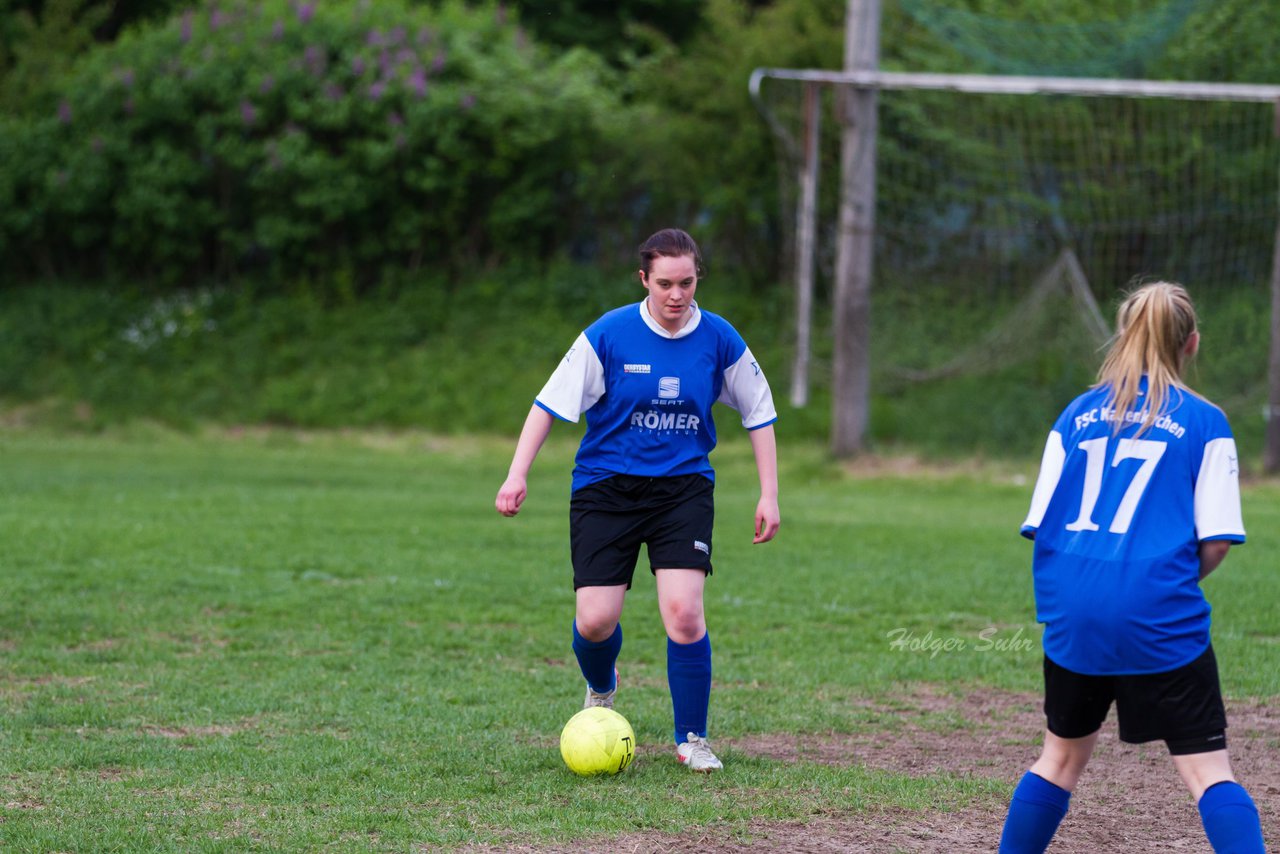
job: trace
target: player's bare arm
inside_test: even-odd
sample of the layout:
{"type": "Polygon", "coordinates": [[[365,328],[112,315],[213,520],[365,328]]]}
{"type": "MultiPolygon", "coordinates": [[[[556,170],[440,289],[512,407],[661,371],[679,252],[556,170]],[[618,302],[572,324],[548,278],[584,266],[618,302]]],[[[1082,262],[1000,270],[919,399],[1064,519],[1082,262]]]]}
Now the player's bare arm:
{"type": "Polygon", "coordinates": [[[504,516],[511,517],[518,513],[527,495],[527,476],[533,462],[549,434],[554,418],[539,406],[533,405],[522,429],[508,474],[495,499],[495,508],[504,516]]]}
{"type": "Polygon", "coordinates": [[[770,541],[776,536],[780,526],[780,514],[778,500],[778,487],[776,449],[776,441],[773,424],[749,432],[756,463],[760,484],[761,494],[756,510],[753,543],[758,544],[770,541]]]}

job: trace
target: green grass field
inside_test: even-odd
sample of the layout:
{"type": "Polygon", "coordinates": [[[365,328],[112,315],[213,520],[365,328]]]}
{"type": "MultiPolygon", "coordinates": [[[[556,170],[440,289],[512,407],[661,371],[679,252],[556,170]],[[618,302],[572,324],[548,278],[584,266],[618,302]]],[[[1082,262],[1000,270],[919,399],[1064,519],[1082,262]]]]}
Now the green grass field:
{"type": "MultiPolygon", "coordinates": [[[[567,553],[567,492],[574,437],[558,431],[533,470],[530,501],[518,519],[501,519],[491,506],[512,452],[509,440],[433,439],[424,435],[249,433],[189,434],[134,428],[92,437],[23,431],[0,432],[0,849],[20,851],[376,851],[551,840],[710,825],[733,832],[755,818],[786,820],[875,809],[949,810],[977,798],[1005,798],[1005,783],[962,775],[915,777],[857,767],[774,761],[725,750],[726,772],[707,778],[691,775],[672,760],[664,642],[651,579],[642,569],[628,603],[620,701],[639,738],[637,764],[618,778],[581,780],[565,771],[556,748],[559,729],[581,702],[581,683],[567,643],[573,603],[567,553]]],[[[750,545],[755,478],[748,445],[740,437],[718,450],[717,572],[708,587],[707,608],[716,654],[711,736],[858,732],[894,724],[866,704],[929,683],[941,691],[1038,689],[1040,653],[1031,600],[1028,545],[1015,534],[1029,498],[1034,462],[911,476],[848,476],[814,446],[789,444],[782,438],[783,531],[772,545],[750,545]],[[891,639],[963,640],[965,649],[894,648],[891,639]],[[986,650],[978,638],[1014,639],[1019,631],[1036,642],[986,650]]],[[[1280,586],[1272,567],[1280,542],[1280,489],[1262,484],[1244,494],[1250,539],[1206,585],[1215,607],[1215,643],[1230,698],[1280,696],[1280,586]]],[[[966,721],[936,721],[961,739],[966,721]]]]}

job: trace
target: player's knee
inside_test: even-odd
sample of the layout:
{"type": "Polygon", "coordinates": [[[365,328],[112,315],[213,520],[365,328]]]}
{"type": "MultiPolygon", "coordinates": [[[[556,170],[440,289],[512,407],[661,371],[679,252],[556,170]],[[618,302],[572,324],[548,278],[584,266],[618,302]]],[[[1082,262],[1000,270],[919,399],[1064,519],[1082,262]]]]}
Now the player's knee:
{"type": "Polygon", "coordinates": [[[699,603],[677,602],[668,604],[663,610],[664,623],[669,637],[679,643],[691,643],[700,639],[705,632],[703,609],[699,603]]]}
{"type": "Polygon", "coordinates": [[[618,619],[615,615],[600,613],[589,614],[578,613],[577,618],[578,633],[586,640],[593,642],[601,642],[611,637],[618,624],[618,619]]]}

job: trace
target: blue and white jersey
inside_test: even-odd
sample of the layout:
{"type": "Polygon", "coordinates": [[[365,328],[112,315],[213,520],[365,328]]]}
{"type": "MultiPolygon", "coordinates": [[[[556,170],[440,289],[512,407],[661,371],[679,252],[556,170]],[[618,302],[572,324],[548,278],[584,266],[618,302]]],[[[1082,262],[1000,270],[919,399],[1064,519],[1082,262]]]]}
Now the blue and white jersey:
{"type": "Polygon", "coordinates": [[[1048,658],[1071,671],[1093,675],[1143,674],[1169,671],[1197,658],[1209,644],[1210,607],[1199,586],[1199,543],[1210,539],[1244,543],[1236,447],[1224,413],[1215,406],[1184,389],[1171,387],[1162,415],[1140,436],[1142,412],[1134,413],[1117,435],[1109,387],[1099,387],[1080,395],[1060,416],[1048,438],[1023,535],[1035,538],[1033,569],[1038,620],[1045,625],[1043,645],[1048,658]]]}
{"type": "Polygon", "coordinates": [[[689,322],[676,333],[668,333],[651,317],[644,301],[609,311],[580,334],[539,395],[536,404],[557,418],[576,423],[585,412],[588,426],[577,455],[572,490],[617,474],[657,477],[699,474],[715,480],[708,456],[717,442],[711,408],[720,400],[741,413],[743,426],[752,431],[773,423],[777,417],[767,379],[740,335],[727,321],[692,304],[689,322]]]}

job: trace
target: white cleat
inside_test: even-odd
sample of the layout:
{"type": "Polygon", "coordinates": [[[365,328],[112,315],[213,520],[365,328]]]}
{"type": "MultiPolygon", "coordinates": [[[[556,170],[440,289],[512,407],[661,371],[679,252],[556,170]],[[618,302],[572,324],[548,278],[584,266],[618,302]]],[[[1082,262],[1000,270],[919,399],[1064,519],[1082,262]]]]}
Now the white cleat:
{"type": "Polygon", "coordinates": [[[614,700],[618,684],[618,673],[615,667],[615,685],[613,689],[607,692],[600,693],[593,690],[588,682],[585,697],[583,705],[583,709],[595,707],[602,707],[612,709],[614,705],[614,700]]]}
{"type": "Polygon", "coordinates": [[[706,739],[691,732],[687,734],[687,741],[678,745],[676,750],[678,760],[695,772],[709,773],[723,768],[723,764],[712,751],[706,739]]]}

